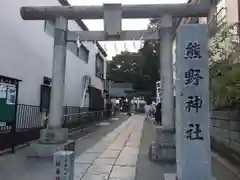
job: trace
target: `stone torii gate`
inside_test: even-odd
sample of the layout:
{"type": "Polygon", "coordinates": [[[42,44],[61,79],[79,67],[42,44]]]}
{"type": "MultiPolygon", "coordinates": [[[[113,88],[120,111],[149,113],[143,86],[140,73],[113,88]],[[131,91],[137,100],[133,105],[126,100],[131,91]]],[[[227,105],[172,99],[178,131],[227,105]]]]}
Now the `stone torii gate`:
{"type": "MultiPolygon", "coordinates": [[[[185,17],[208,17],[210,10],[210,0],[202,1],[198,4],[165,4],[143,5],[104,4],[103,6],[53,6],[49,7],[45,6],[41,7],[21,7],[21,15],[24,20],[56,20],[56,24],[54,38],[54,45],[52,77],[52,88],[50,106],[49,127],[48,131],[53,134],[52,144],[66,141],[66,135],[59,135],[65,131],[61,129],[63,114],[62,109],[63,101],[66,54],[66,45],[67,41],[104,41],[145,40],[161,40],[160,47],[161,80],[163,80],[163,85],[164,89],[163,94],[163,102],[162,106],[163,110],[162,117],[162,127],[158,129],[157,136],[161,136],[162,142],[158,142],[164,144],[161,151],[154,151],[160,153],[155,155],[164,159],[161,154],[163,151],[175,146],[174,130],[175,128],[173,116],[174,112],[173,102],[173,81],[172,42],[173,34],[176,30],[173,24],[174,18],[185,17]],[[161,18],[161,24],[156,31],[141,30],[127,31],[123,31],[121,21],[124,17],[125,19],[154,18],[161,18]],[[78,19],[104,19],[104,31],[68,31],[68,20],[76,20],[78,19]]],[[[183,165],[185,161],[183,157],[179,157],[177,161],[181,161],[178,165],[178,178],[181,180],[187,180],[192,179],[191,174],[195,173],[199,175],[199,170],[187,166],[188,170],[193,172],[189,175],[186,174],[186,167],[183,165]]],[[[205,165],[204,172],[201,177],[197,176],[195,177],[199,180],[210,180],[211,170],[212,169],[205,165]]],[[[181,146],[177,146],[177,150],[181,154],[181,146]]],[[[204,162],[200,162],[201,166],[204,167],[204,162]]],[[[177,134],[179,137],[181,134],[177,134]]]]}

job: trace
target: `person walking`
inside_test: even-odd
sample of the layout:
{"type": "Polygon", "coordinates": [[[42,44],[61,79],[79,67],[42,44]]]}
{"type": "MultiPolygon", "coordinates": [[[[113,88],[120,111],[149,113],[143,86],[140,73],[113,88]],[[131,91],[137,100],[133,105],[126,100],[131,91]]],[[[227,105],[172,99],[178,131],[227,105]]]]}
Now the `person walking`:
{"type": "Polygon", "coordinates": [[[148,120],[150,116],[151,112],[151,103],[149,102],[147,102],[144,107],[145,115],[145,119],[148,120]]]}

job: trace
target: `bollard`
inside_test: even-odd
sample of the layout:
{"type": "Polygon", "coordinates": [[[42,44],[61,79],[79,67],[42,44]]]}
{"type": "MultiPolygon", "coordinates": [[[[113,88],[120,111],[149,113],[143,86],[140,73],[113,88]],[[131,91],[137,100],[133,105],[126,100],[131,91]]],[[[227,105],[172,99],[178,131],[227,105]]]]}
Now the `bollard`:
{"type": "Polygon", "coordinates": [[[54,152],[53,164],[54,162],[55,170],[55,180],[74,180],[74,161],[75,153],[72,151],[59,151],[55,153],[54,152]]]}

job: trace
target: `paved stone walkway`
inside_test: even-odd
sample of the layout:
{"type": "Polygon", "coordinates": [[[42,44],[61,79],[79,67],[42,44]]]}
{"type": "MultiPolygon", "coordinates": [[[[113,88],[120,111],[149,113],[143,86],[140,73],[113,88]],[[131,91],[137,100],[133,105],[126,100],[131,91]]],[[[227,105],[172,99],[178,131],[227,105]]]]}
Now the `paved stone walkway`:
{"type": "Polygon", "coordinates": [[[135,180],[136,165],[138,156],[141,136],[143,127],[144,117],[139,115],[132,116],[126,121],[113,131],[108,134],[101,140],[91,148],[88,149],[78,157],[76,157],[75,162],[75,175],[74,180],[135,180]]]}
{"type": "MultiPolygon", "coordinates": [[[[148,155],[149,145],[155,136],[154,127],[151,121],[144,121],[144,115],[133,115],[127,120],[128,116],[124,116],[119,118],[114,118],[110,121],[105,121],[97,124],[100,128],[96,131],[85,138],[76,140],[75,174],[74,180],[164,180],[164,173],[172,173],[177,171],[175,165],[169,165],[162,163],[157,163],[149,161],[148,155]]],[[[0,156],[0,180],[50,180],[54,179],[55,169],[53,165],[52,159],[38,159],[26,158],[26,149],[18,150],[16,154],[4,156],[0,156]]],[[[218,180],[224,180],[228,179],[235,180],[239,180],[220,163],[214,158],[212,162],[213,171],[213,175],[218,180]]]]}
{"type": "MultiPolygon", "coordinates": [[[[52,159],[38,158],[27,158],[28,152],[28,148],[23,148],[17,150],[15,154],[7,154],[0,156],[0,180],[54,180],[55,170],[52,159]]],[[[97,125],[90,127],[86,130],[88,134],[85,138],[80,138],[85,134],[81,131],[76,131],[68,138],[76,140],[76,157],[80,156],[83,153],[89,148],[94,146],[96,144],[110,132],[114,131],[118,127],[130,117],[125,115],[121,115],[117,117],[114,117],[108,120],[103,120],[102,123],[97,123],[97,125]]]]}

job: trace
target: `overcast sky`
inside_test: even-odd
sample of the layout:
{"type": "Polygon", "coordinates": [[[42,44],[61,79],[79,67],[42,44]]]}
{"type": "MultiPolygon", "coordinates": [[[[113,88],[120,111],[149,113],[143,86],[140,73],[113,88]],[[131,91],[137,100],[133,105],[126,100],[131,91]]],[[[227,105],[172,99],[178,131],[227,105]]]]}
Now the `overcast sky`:
{"type": "MultiPolygon", "coordinates": [[[[186,0],[69,0],[72,6],[73,5],[101,5],[104,3],[112,3],[131,4],[153,4],[174,3],[185,3],[188,1],[186,0]]],[[[127,50],[132,52],[136,52],[141,46],[141,43],[138,41],[135,42],[131,41],[119,42],[121,41],[115,42],[101,42],[100,43],[108,55],[108,59],[111,60],[112,56],[117,55],[115,54],[121,53],[121,51],[127,50]]],[[[127,20],[123,20],[122,22],[122,26],[123,30],[135,30],[146,29],[149,22],[149,19],[129,19],[127,20]]],[[[103,30],[103,21],[101,20],[84,20],[84,22],[90,30],[103,30]]]]}

